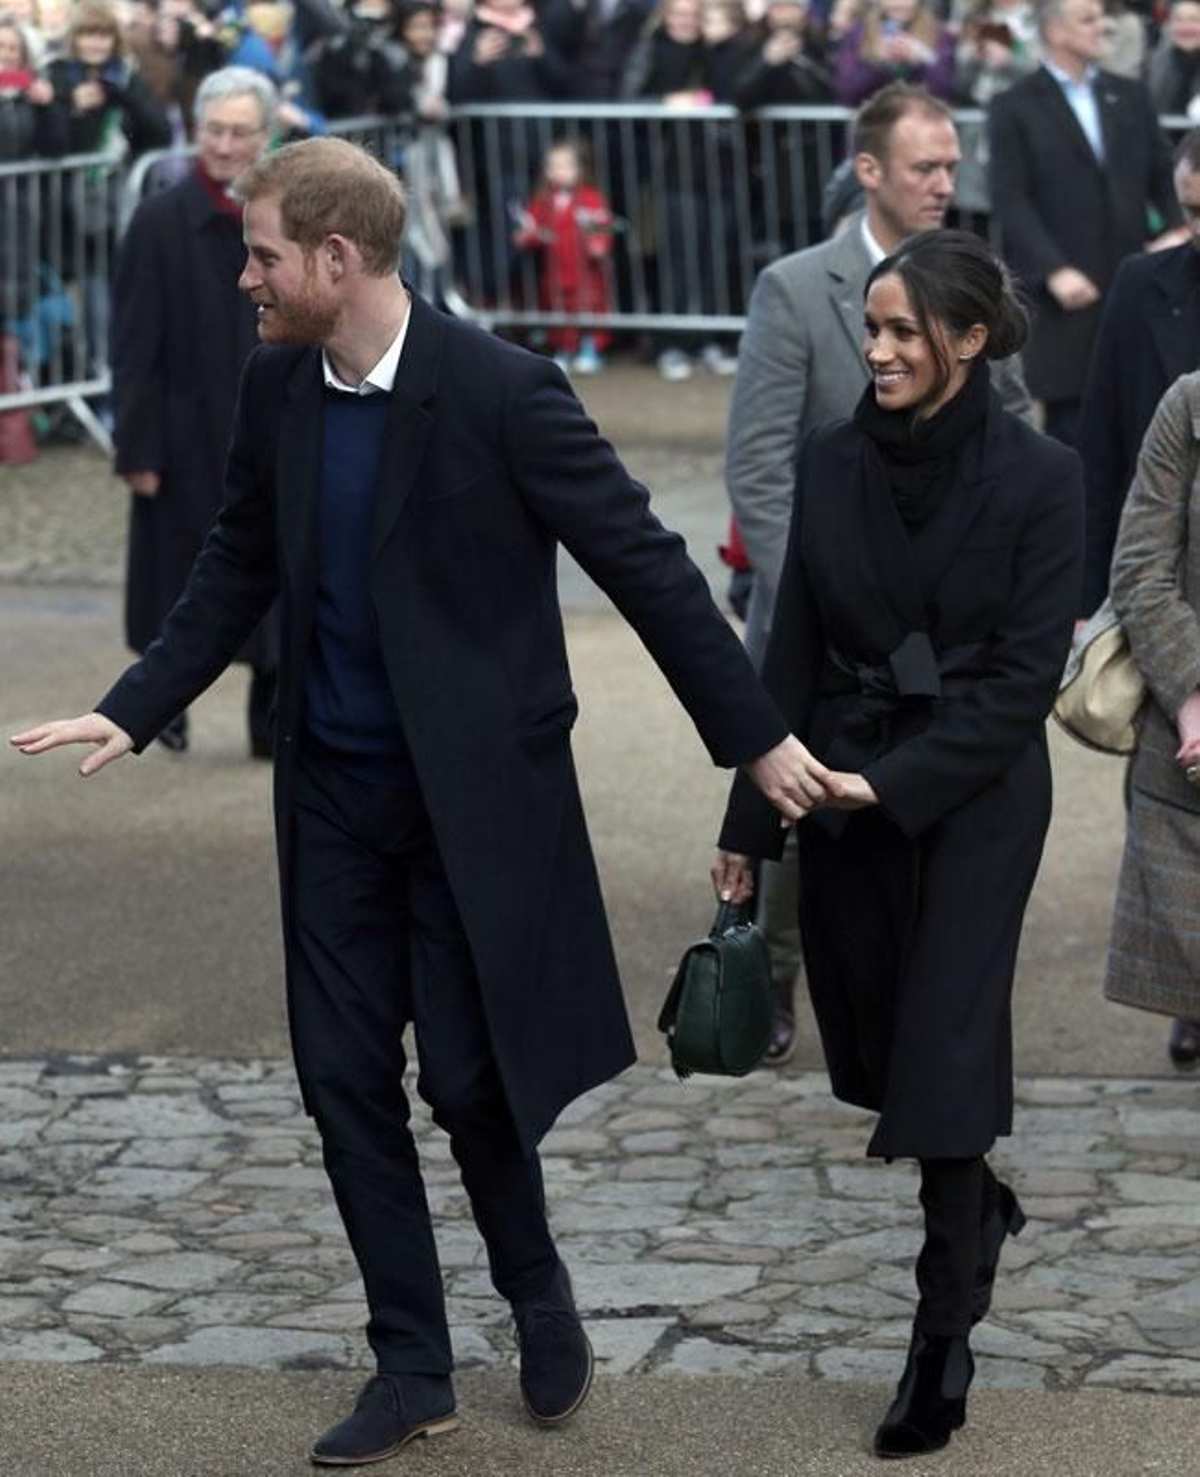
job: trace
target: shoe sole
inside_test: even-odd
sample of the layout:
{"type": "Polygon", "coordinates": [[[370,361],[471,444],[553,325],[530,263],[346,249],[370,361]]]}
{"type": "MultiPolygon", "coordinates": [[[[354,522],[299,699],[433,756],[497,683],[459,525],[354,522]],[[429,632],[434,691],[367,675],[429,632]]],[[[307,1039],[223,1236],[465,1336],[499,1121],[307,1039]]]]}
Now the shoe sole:
{"type": "Polygon", "coordinates": [[[522,1398],[527,1413],[534,1423],[543,1427],[551,1427],[561,1425],[573,1417],[579,1410],[587,1399],[592,1384],[595,1364],[593,1351],[590,1343],[585,1334],[588,1350],[588,1365],[587,1376],[583,1387],[575,1401],[566,1411],[552,1416],[537,1414],[522,1393],[522,1398]]]}
{"type": "Polygon", "coordinates": [[[417,1426],[400,1441],[378,1452],[362,1455],[343,1457],[319,1455],[314,1449],[309,1452],[309,1459],[313,1465],[346,1467],[366,1465],[384,1461],[396,1454],[413,1441],[422,1437],[430,1437],[451,1433],[461,1424],[456,1414],[432,1420],[417,1426]]]}

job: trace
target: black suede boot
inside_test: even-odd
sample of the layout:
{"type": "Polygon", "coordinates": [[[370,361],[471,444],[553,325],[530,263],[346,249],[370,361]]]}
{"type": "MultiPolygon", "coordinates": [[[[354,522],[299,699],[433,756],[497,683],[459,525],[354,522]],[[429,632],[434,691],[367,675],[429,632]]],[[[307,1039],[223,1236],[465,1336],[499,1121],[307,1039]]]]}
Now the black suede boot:
{"type": "Polygon", "coordinates": [[[915,1327],[906,1364],[895,1398],[874,1438],[874,1453],[881,1458],[898,1458],[936,1451],[947,1445],[953,1432],[965,1424],[967,1391],[974,1373],[974,1364],[966,1335],[937,1336],[925,1334],[915,1327]]]}
{"type": "Polygon", "coordinates": [[[1026,1224],[1026,1217],[1012,1189],[1006,1184],[991,1177],[994,1190],[989,1197],[992,1203],[982,1220],[980,1235],[980,1258],[972,1295],[971,1324],[976,1324],[986,1317],[991,1305],[993,1289],[1003,1243],[1008,1236],[1017,1237],[1026,1224]]]}

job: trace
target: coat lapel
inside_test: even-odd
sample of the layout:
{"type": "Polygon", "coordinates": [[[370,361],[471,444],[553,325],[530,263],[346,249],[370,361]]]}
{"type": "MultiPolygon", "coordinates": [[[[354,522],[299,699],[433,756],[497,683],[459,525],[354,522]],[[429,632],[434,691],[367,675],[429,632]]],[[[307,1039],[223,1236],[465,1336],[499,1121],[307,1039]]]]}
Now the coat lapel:
{"type": "Polygon", "coordinates": [[[871,266],[861,234],[861,212],[848,221],[838,241],[838,250],[830,254],[828,265],[829,282],[828,287],[831,312],[847,336],[856,357],[861,359],[863,339],[863,309],[861,285],[869,274],[871,266]]]}
{"type": "Polygon", "coordinates": [[[279,539],[294,590],[304,592],[315,580],[315,521],[322,449],[322,382],[319,349],[304,349],[288,375],[276,454],[276,481],[279,512],[279,539]]]}
{"type": "Polygon", "coordinates": [[[1115,178],[1123,178],[1116,161],[1124,151],[1125,131],[1122,127],[1123,110],[1119,93],[1111,84],[1109,78],[1102,72],[1097,75],[1093,87],[1104,150],[1104,168],[1115,178]]]}
{"type": "Polygon", "coordinates": [[[372,563],[378,558],[396,526],[418,474],[433,424],[433,415],[429,403],[434,398],[445,330],[439,313],[412,292],[409,324],[394,385],[380,469],[371,543],[372,563]]]}
{"type": "MultiPolygon", "coordinates": [[[[1079,154],[1094,168],[1101,167],[1090,142],[1066,98],[1058,81],[1045,67],[1040,67],[1035,76],[1048,109],[1056,118],[1058,127],[1063,130],[1079,154]]],[[[1109,140],[1107,130],[1102,135],[1107,150],[1109,140]]],[[[1102,115],[1102,130],[1104,125],[1102,115]]]]}

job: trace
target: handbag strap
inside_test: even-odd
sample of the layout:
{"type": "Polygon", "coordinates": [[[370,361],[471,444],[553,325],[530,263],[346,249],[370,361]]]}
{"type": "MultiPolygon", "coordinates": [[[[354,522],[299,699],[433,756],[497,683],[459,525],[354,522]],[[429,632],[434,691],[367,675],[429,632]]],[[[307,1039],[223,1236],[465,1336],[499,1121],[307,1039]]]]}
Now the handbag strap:
{"type": "Polygon", "coordinates": [[[735,904],[731,902],[722,901],[719,905],[714,921],[709,933],[710,938],[719,938],[735,926],[750,921],[750,910],[746,904],[735,904]]]}

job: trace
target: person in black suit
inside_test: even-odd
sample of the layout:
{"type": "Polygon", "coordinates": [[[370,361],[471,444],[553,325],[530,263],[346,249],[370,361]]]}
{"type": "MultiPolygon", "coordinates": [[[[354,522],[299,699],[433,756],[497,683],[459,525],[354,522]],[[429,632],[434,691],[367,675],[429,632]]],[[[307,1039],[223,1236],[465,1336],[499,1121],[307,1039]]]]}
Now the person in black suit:
{"type": "Polygon", "coordinates": [[[1200,128],[1185,134],[1177,149],[1174,177],[1175,192],[1186,222],[1182,244],[1165,250],[1140,254],[1123,262],[1114,280],[1101,320],[1083,399],[1078,445],[1084,464],[1087,499],[1085,576],[1080,617],[1091,615],[1108,592],[1110,566],[1119,520],[1144,435],[1163,394],[1178,377],[1200,367],[1200,128]]]}
{"type": "Polygon", "coordinates": [[[437,1256],[404,1091],[403,1030],[413,1021],[420,1055],[418,1089],[449,1136],[499,1291],[514,1307],[524,1402],[535,1421],[557,1425],[580,1407],[591,1381],[592,1357],[548,1224],[536,1145],[569,1100],[627,1067],[635,1058],[572,762],[569,733],[577,715],[555,585],[558,543],[567,547],[633,624],[690,714],[716,763],[745,766],[787,817],[824,792],[823,770],[789,734],[678,537],[664,530],[553,364],[438,312],[408,292],[397,276],[405,202],[395,176],[353,144],[322,137],[269,153],[238,179],[249,257],[240,281],[257,306],[262,341],[244,370],[220,514],[161,636],[87,716],[38,726],[12,739],[26,753],[89,742],[84,775],[145,744],[223,670],[278,593],[281,615],[275,791],[291,1031],[302,1096],[321,1133],[325,1163],[365,1283],[377,1370],[353,1414],[316,1442],[314,1461],[341,1465],[381,1459],[414,1438],[454,1424],[450,1347],[437,1256]]]}
{"type": "Polygon", "coordinates": [[[1041,0],[1038,12],[1044,64],[993,99],[989,116],[992,196],[1006,259],[1033,296],[1034,326],[1024,361],[1030,392],[1045,405],[1045,430],[1069,444],[1075,443],[1080,402],[1104,298],[1121,261],[1181,218],[1172,192],[1170,152],[1143,84],[1097,68],[1104,44],[1104,10],[1099,0],[1041,0]]]}
{"type": "MultiPolygon", "coordinates": [[[[1020,350],[1027,324],[1002,267],[987,245],[971,234],[933,230],[910,239],[874,268],[867,282],[865,354],[873,376],[852,417],[817,428],[801,450],[788,548],[762,675],[791,725],[827,769],[825,793],[798,827],[801,933],[809,987],[835,1096],[879,1113],[868,1154],[918,1159],[926,1239],[915,1268],[919,1298],[905,1371],[874,1442],[877,1455],[892,1457],[941,1448],[964,1421],[973,1367],[969,1331],[988,1311],[1003,1241],[1024,1223],[1016,1198],[985,1163],[997,1136],[1012,1132],[1011,990],[1021,928],[1050,817],[1051,791],[1045,728],[1071,638],[1082,559],[1082,478],[1077,455],[1006,412],[990,384],[988,361],[1020,350]]],[[[720,897],[742,903],[753,888],[752,858],[779,857],[785,839],[776,817],[739,778],[730,795],[712,876],[720,897]]]]}

